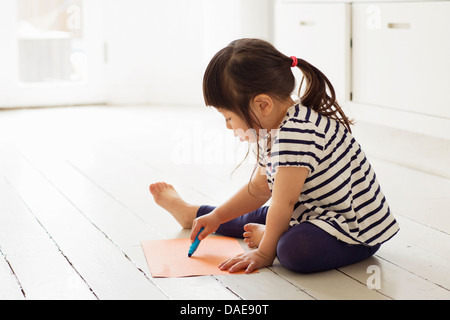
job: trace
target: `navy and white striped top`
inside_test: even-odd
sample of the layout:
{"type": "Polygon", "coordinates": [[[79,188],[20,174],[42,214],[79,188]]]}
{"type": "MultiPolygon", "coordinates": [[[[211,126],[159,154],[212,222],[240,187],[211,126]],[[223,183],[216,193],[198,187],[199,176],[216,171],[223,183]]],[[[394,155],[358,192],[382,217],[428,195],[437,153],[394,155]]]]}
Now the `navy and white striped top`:
{"type": "Polygon", "coordinates": [[[305,182],[300,196],[294,207],[294,211],[291,220],[291,226],[306,221],[314,224],[340,240],[350,244],[361,244],[372,246],[385,242],[395,235],[399,229],[398,224],[391,213],[385,197],[382,193],[374,171],[357,141],[353,137],[349,131],[339,122],[319,114],[307,107],[296,104],[289,108],[286,115],[275,134],[271,138],[271,146],[267,146],[268,136],[260,142],[259,159],[259,164],[265,168],[268,183],[271,191],[275,180],[278,168],[284,166],[299,166],[308,168],[310,172],[305,182]]]}

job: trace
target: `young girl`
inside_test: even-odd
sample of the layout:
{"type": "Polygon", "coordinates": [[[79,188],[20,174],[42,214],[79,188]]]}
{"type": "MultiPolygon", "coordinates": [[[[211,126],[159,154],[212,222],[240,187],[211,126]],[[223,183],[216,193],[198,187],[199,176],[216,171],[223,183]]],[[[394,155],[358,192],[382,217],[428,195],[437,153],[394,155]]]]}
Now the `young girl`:
{"type": "Polygon", "coordinates": [[[395,235],[399,228],[382,193],[374,172],[360,146],[351,135],[350,122],[336,101],[334,89],[323,73],[304,60],[284,55],[267,42],[256,39],[241,39],[232,42],[213,57],[206,70],[203,83],[203,91],[206,105],[214,107],[225,117],[226,126],[242,139],[256,143],[258,164],[249,182],[227,201],[218,207],[206,206],[195,206],[184,202],[171,185],[161,182],[150,185],[150,190],[156,202],[171,213],[184,228],[191,228],[191,242],[203,227],[199,237],[200,241],[213,232],[232,237],[243,237],[252,250],[223,262],[219,268],[233,272],[245,269],[248,273],[260,268],[272,265],[276,256],[284,267],[297,272],[308,273],[337,268],[363,260],[373,255],[383,243],[395,235]],[[302,73],[306,86],[298,104],[291,99],[295,84],[292,67],[298,67],[302,73]],[[270,197],[270,206],[263,206],[270,197]]]}

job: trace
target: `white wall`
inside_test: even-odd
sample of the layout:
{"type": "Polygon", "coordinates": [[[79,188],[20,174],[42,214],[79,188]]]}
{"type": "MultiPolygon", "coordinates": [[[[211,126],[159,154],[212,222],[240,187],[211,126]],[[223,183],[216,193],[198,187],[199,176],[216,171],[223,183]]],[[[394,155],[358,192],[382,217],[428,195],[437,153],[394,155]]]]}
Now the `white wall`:
{"type": "Polygon", "coordinates": [[[203,104],[201,87],[204,68],[214,53],[236,38],[245,37],[256,37],[269,40],[271,36],[271,0],[104,0],[104,23],[108,54],[106,83],[107,103],[114,104],[180,104],[194,105],[203,104]]]}
{"type": "Polygon", "coordinates": [[[201,85],[204,70],[212,55],[236,38],[251,37],[270,39],[272,27],[271,12],[270,8],[273,0],[83,0],[82,5],[84,38],[83,42],[88,58],[88,82],[70,83],[51,82],[45,83],[35,83],[25,86],[18,80],[17,37],[15,32],[17,7],[16,0],[1,0],[0,5],[0,78],[0,108],[101,103],[118,104],[203,105],[201,85]]]}

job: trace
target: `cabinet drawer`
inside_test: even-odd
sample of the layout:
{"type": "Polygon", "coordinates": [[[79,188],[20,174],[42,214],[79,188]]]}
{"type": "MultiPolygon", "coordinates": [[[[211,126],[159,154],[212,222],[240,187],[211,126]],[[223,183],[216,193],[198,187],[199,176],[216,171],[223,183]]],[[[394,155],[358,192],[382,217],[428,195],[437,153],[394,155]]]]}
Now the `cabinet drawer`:
{"type": "Polygon", "coordinates": [[[350,4],[340,3],[321,3],[317,4],[282,1],[277,1],[275,7],[275,46],[286,55],[294,55],[309,62],[321,70],[330,80],[335,88],[338,99],[348,99],[350,94],[350,4]]]}
{"type": "Polygon", "coordinates": [[[389,107],[437,116],[450,118],[450,101],[448,95],[450,84],[450,2],[414,2],[409,3],[374,3],[354,4],[352,8],[353,58],[353,101],[363,103],[389,107]]]}

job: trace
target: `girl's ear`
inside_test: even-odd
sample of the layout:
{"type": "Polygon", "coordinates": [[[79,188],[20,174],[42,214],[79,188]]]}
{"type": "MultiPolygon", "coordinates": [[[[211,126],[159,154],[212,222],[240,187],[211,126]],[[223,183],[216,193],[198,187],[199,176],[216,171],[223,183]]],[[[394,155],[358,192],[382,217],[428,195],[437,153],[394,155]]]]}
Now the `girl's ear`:
{"type": "Polygon", "coordinates": [[[258,94],[253,100],[253,107],[255,111],[264,116],[268,115],[272,112],[273,106],[273,101],[271,97],[265,94],[258,94]]]}

